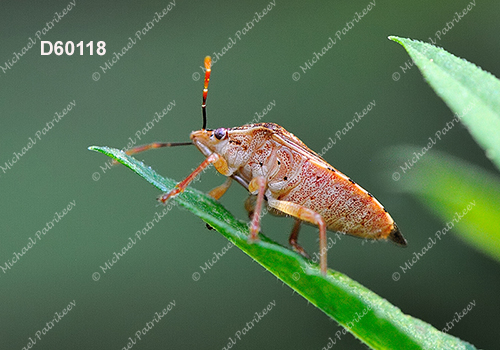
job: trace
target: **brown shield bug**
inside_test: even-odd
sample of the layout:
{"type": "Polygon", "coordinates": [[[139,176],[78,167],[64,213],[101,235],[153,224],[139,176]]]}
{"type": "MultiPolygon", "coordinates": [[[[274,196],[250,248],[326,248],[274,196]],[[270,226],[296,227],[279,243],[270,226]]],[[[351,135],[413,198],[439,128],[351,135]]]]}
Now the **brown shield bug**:
{"type": "Polygon", "coordinates": [[[205,60],[205,73],[202,108],[203,126],[201,130],[193,131],[190,136],[192,143],[154,143],[137,147],[126,152],[132,154],[155,148],[194,144],[206,158],[190,175],[176,186],[171,192],[162,195],[157,199],[164,204],[171,197],[183,191],[193,179],[211,163],[223,175],[228,177],[225,183],[210,191],[211,196],[218,199],[225,193],[234,179],[250,192],[250,196],[246,203],[246,208],[251,217],[250,234],[251,241],[257,239],[260,226],[261,213],[264,201],[272,214],[292,216],[296,221],[288,241],[297,252],[307,257],[306,253],[297,241],[301,222],[305,222],[319,227],[320,262],[321,272],[326,275],[327,267],[327,230],[339,232],[366,239],[389,239],[402,246],[407,244],[394,221],[383,206],[368,192],[348,177],[337,170],[295,136],[277,124],[271,123],[260,123],[231,128],[206,129],[206,102],[211,69],[211,58],[207,56],[205,60]]]}

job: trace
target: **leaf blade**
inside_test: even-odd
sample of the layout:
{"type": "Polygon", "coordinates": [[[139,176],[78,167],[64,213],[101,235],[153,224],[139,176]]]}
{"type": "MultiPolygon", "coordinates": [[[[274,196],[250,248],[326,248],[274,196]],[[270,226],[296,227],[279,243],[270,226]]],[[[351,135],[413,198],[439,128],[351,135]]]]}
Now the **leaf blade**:
{"type": "MultiPolygon", "coordinates": [[[[420,158],[417,163],[403,173],[400,180],[395,183],[391,181],[391,186],[396,185],[401,191],[412,194],[427,208],[444,222],[448,222],[454,218],[456,213],[461,214],[470,203],[474,201],[474,210],[470,210],[454,227],[451,231],[457,233],[460,238],[481,252],[500,262],[500,223],[498,216],[500,209],[500,178],[474,165],[439,151],[430,151],[420,158]]],[[[402,164],[413,154],[422,150],[412,146],[400,146],[387,150],[385,158],[394,160],[398,164],[402,164]]]]}
{"type": "Polygon", "coordinates": [[[467,128],[475,140],[485,151],[488,158],[500,169],[500,118],[500,81],[496,77],[464,59],[455,56],[442,49],[427,43],[406,38],[402,38],[390,35],[389,39],[402,45],[415,63],[428,83],[443,100],[467,128]]]}
{"type": "MultiPolygon", "coordinates": [[[[247,240],[248,229],[246,223],[237,220],[223,207],[216,201],[204,194],[188,187],[184,192],[173,198],[176,202],[204,220],[265,268],[324,312],[349,330],[355,336],[373,349],[392,349],[396,348],[413,349],[433,348],[437,345],[443,349],[476,349],[472,345],[448,334],[440,332],[425,322],[404,314],[396,307],[347,276],[330,269],[326,278],[322,275],[317,265],[309,263],[301,256],[283,247],[260,234],[260,240],[251,244],[247,240]]],[[[174,188],[176,183],[170,179],[166,179],[157,174],[150,168],[119,150],[106,147],[93,146],[88,149],[103,153],[122,163],[162,191],[166,192],[174,188]]]]}

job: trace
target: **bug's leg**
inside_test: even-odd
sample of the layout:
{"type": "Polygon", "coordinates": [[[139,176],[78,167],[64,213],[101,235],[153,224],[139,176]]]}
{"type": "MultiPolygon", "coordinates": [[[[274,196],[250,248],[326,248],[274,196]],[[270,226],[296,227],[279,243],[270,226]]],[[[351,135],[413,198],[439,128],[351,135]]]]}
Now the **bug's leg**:
{"type": "Polygon", "coordinates": [[[256,202],[256,198],[258,198],[254,195],[250,195],[245,201],[244,205],[245,209],[248,213],[248,216],[250,220],[253,218],[253,215],[255,211],[256,202]]]}
{"type": "Polygon", "coordinates": [[[270,207],[277,209],[300,220],[308,222],[318,226],[319,228],[320,256],[320,264],[321,272],[326,276],[327,268],[327,247],[326,224],[323,218],[319,214],[312,210],[308,208],[302,206],[298,204],[286,201],[274,200],[269,199],[268,203],[270,207]]]}
{"type": "MultiPolygon", "coordinates": [[[[290,236],[289,238],[289,242],[292,246],[295,251],[303,256],[308,259],[312,259],[309,255],[304,249],[303,247],[298,244],[298,236],[300,228],[302,221],[300,220],[296,220],[290,236]]],[[[254,195],[250,195],[246,200],[244,205],[248,213],[249,218],[252,219],[255,212],[257,198],[258,197],[254,195]]],[[[268,208],[269,212],[275,215],[280,216],[287,215],[277,211],[273,208],[268,208]]]]}
{"type": "MultiPolygon", "coordinates": [[[[216,187],[209,192],[208,195],[217,200],[221,198],[225,193],[230,186],[232,182],[232,178],[228,177],[224,183],[219,186],[216,187]]],[[[207,229],[211,230],[215,229],[207,223],[206,225],[207,229]]]]}
{"type": "Polygon", "coordinates": [[[217,169],[223,169],[223,168],[227,169],[227,164],[225,160],[217,154],[214,153],[208,157],[185,179],[181,182],[177,184],[173,190],[158,197],[158,200],[164,204],[165,204],[167,200],[171,197],[176,195],[184,190],[188,185],[198,174],[202,172],[204,168],[213,163],[217,169]]]}
{"type": "Polygon", "coordinates": [[[232,182],[232,178],[230,177],[228,177],[225,182],[221,185],[216,187],[207,194],[217,200],[221,198],[225,193],[230,186],[232,182]]]}
{"type": "Polygon", "coordinates": [[[290,236],[289,238],[289,242],[292,246],[295,251],[303,256],[308,259],[312,259],[311,258],[307,252],[305,251],[303,247],[298,244],[298,236],[300,229],[302,221],[297,219],[296,218],[295,223],[290,236]]]}
{"type": "MultiPolygon", "coordinates": [[[[296,219],[291,233],[288,241],[295,251],[307,259],[312,259],[297,241],[299,236],[300,226],[303,221],[296,219]]],[[[254,213],[257,200],[257,197],[250,195],[245,202],[245,208],[248,213],[248,218],[252,219],[254,213]]],[[[274,215],[280,216],[287,215],[277,211],[273,208],[268,208],[269,212],[274,215]]]]}
{"type": "Polygon", "coordinates": [[[260,229],[260,219],[263,201],[264,201],[264,195],[266,188],[266,182],[265,177],[259,176],[254,178],[253,178],[249,184],[249,191],[253,194],[257,193],[257,197],[250,228],[250,240],[256,240],[260,229]]]}

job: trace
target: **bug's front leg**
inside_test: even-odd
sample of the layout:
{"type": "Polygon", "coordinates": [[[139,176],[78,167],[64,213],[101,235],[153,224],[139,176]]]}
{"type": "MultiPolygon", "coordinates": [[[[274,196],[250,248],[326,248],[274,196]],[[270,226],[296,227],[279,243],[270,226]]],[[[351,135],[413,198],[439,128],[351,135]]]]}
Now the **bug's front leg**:
{"type": "Polygon", "coordinates": [[[273,208],[277,209],[300,220],[309,222],[319,227],[320,255],[320,264],[321,272],[326,276],[327,268],[327,247],[326,224],[324,220],[321,215],[310,209],[295,203],[273,199],[268,199],[268,205],[273,208]]]}
{"type": "Polygon", "coordinates": [[[263,201],[264,201],[264,196],[267,184],[265,178],[261,176],[256,176],[258,177],[253,178],[249,184],[249,191],[253,194],[257,194],[257,197],[254,211],[250,229],[250,240],[256,240],[260,229],[260,219],[263,201]]]}
{"type": "Polygon", "coordinates": [[[225,182],[221,185],[214,188],[208,193],[208,195],[217,200],[218,200],[223,196],[230,186],[232,182],[232,178],[230,177],[228,177],[225,182]]]}
{"type": "Polygon", "coordinates": [[[176,195],[181,192],[185,190],[189,183],[195,179],[197,175],[201,173],[206,167],[213,163],[217,170],[221,172],[228,169],[227,163],[224,158],[215,153],[213,153],[208,157],[185,179],[181,182],[177,184],[173,190],[158,197],[158,201],[159,201],[165,204],[167,200],[171,197],[176,195]]]}

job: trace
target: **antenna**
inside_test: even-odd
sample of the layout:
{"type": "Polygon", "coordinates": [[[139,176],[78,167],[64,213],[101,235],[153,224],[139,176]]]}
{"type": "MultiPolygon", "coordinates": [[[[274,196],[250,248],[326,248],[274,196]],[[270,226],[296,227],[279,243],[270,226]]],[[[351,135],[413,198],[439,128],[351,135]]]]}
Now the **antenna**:
{"type": "Polygon", "coordinates": [[[210,56],[206,56],[204,60],[205,70],[204,86],[203,93],[202,109],[203,123],[202,130],[206,129],[207,122],[206,111],[206,102],[208,91],[208,86],[210,78],[211,69],[211,65],[212,61],[210,56]]]}
{"type": "MultiPolygon", "coordinates": [[[[126,151],[126,154],[131,155],[146,151],[152,149],[167,147],[172,147],[181,146],[192,145],[192,142],[177,142],[173,143],[167,142],[155,142],[148,144],[134,147],[126,151]]],[[[204,87],[203,92],[202,111],[203,121],[203,125],[202,130],[206,129],[207,120],[206,115],[206,101],[207,97],[209,80],[210,80],[211,66],[212,61],[210,56],[206,56],[204,61],[205,69],[204,87]]],[[[113,165],[118,162],[113,161],[113,165]]]]}

